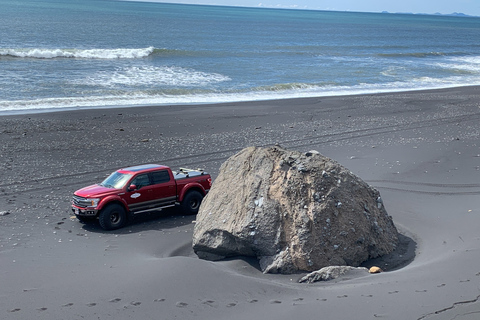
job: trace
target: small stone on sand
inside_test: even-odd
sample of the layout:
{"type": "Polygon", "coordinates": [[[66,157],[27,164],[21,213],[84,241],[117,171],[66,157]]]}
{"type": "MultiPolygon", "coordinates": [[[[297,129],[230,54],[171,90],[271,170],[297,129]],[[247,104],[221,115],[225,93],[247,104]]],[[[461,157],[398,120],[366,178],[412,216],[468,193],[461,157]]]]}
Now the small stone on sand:
{"type": "Polygon", "coordinates": [[[373,274],[378,273],[384,272],[383,271],[381,268],[374,266],[369,269],[369,273],[373,274]]]}

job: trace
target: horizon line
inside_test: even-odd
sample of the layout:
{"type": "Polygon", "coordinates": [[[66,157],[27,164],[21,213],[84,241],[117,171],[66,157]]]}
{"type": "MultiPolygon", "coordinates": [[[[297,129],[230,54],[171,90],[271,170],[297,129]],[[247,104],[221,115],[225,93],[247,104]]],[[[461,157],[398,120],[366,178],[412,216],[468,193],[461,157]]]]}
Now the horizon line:
{"type": "Polygon", "coordinates": [[[265,9],[293,10],[315,11],[353,13],[361,13],[384,14],[412,15],[444,16],[457,17],[461,17],[476,18],[480,17],[480,15],[472,15],[461,12],[444,13],[438,12],[433,13],[415,12],[391,12],[386,10],[378,11],[363,11],[330,9],[310,8],[306,6],[301,7],[297,5],[284,6],[278,5],[264,5],[260,2],[258,6],[242,5],[235,5],[207,3],[185,3],[171,2],[160,0],[116,0],[114,1],[137,2],[155,3],[172,4],[184,5],[201,6],[208,6],[227,7],[242,8],[265,9]]]}

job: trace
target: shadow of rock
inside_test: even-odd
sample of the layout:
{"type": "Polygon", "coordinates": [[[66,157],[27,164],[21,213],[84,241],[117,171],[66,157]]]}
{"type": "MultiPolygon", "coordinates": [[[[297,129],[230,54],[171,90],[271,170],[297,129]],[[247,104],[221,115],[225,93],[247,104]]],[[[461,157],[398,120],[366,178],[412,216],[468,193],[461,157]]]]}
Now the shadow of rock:
{"type": "Polygon", "coordinates": [[[399,241],[396,248],[392,253],[376,258],[368,260],[361,264],[361,267],[369,268],[373,266],[379,267],[384,271],[392,271],[400,269],[406,266],[414,260],[417,244],[413,239],[400,233],[399,232],[398,237],[399,241]]]}

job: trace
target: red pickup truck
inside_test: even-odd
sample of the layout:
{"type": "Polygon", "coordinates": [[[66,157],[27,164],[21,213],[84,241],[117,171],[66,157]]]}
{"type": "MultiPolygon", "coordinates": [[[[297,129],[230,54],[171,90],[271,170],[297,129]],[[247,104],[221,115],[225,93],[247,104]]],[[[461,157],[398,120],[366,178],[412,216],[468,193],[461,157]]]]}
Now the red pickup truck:
{"type": "Polygon", "coordinates": [[[83,222],[98,218],[101,227],[106,230],[111,230],[123,227],[127,222],[130,215],[171,207],[179,205],[185,214],[196,214],[203,198],[210,189],[212,183],[211,176],[202,170],[195,170],[182,168],[178,171],[172,171],[169,167],[155,164],[146,164],[120,169],[114,172],[101,183],[82,188],[74,192],[72,203],[72,209],[76,217],[83,222]]]}

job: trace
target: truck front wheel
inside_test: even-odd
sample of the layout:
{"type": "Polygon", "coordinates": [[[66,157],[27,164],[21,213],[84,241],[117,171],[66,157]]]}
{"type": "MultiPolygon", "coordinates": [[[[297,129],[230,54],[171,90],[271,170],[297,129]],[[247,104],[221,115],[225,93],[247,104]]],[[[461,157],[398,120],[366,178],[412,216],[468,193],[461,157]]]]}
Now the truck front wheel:
{"type": "Polygon", "coordinates": [[[101,210],[99,217],[99,222],[101,227],[106,230],[111,230],[118,229],[124,226],[126,222],[127,218],[125,210],[120,204],[110,204],[101,210]]]}
{"type": "Polygon", "coordinates": [[[203,200],[203,196],[200,192],[196,191],[189,191],[185,196],[181,204],[182,212],[187,215],[192,215],[197,214],[202,200],[203,200]]]}

